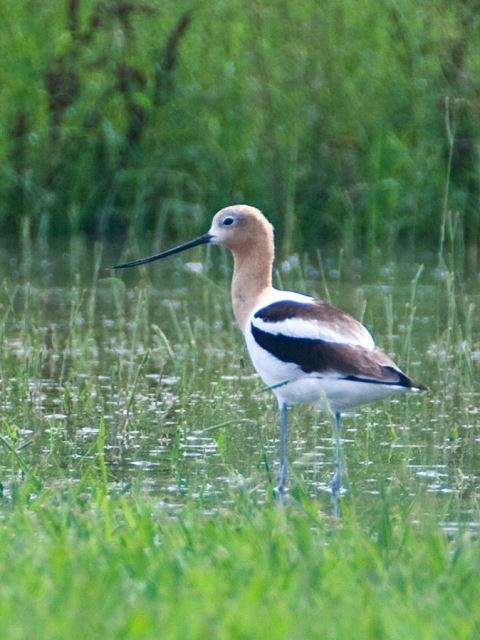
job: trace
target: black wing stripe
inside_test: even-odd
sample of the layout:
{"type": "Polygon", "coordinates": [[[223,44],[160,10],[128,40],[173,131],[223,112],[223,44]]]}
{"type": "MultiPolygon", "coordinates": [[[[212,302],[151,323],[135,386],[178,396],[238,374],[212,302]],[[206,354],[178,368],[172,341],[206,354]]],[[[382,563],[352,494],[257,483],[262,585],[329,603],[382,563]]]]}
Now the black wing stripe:
{"type": "Polygon", "coordinates": [[[398,380],[391,381],[383,380],[376,380],[374,379],[351,375],[342,377],[341,379],[344,380],[365,383],[374,384],[378,384],[390,386],[400,386],[410,388],[414,386],[411,381],[407,376],[397,370],[396,372],[398,375],[398,380]]]}
{"type": "Polygon", "coordinates": [[[354,345],[338,344],[316,339],[292,337],[281,334],[273,334],[261,330],[252,323],[251,328],[253,337],[258,345],[282,362],[296,364],[306,373],[319,373],[336,372],[345,380],[412,387],[412,381],[404,374],[396,368],[375,361],[375,354],[380,353],[385,358],[382,352],[370,351],[354,345]]]}
{"type": "Polygon", "coordinates": [[[329,369],[328,362],[325,356],[325,351],[317,347],[321,345],[325,347],[328,343],[316,339],[300,338],[288,336],[281,334],[273,334],[261,330],[252,323],[251,328],[253,337],[259,346],[264,349],[283,362],[296,364],[301,367],[303,371],[307,373],[316,372],[320,373],[329,369]]]}
{"type": "Polygon", "coordinates": [[[260,309],[254,314],[254,318],[259,318],[265,322],[270,322],[274,323],[279,322],[293,318],[299,318],[305,320],[316,320],[329,323],[333,326],[339,325],[344,326],[352,325],[356,326],[360,323],[341,310],[323,301],[313,299],[308,302],[301,302],[287,299],[274,302],[260,309]]]}
{"type": "Polygon", "coordinates": [[[315,318],[317,314],[316,309],[312,303],[308,303],[286,300],[280,300],[258,310],[254,315],[255,318],[259,318],[266,322],[280,322],[292,318],[300,317],[307,320],[310,319],[315,318]]]}

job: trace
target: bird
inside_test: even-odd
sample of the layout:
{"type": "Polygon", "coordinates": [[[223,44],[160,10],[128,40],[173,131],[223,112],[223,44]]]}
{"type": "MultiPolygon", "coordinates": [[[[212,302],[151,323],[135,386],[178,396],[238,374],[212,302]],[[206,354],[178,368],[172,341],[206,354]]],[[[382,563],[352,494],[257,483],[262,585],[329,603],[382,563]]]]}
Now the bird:
{"type": "Polygon", "coordinates": [[[350,315],[323,300],[292,291],[279,290],[272,285],[272,274],[275,255],[273,226],[259,209],[245,203],[224,207],[214,215],[209,231],[200,237],[158,254],[131,262],[115,265],[114,269],[131,268],[165,258],[203,244],[221,245],[229,249],[233,256],[233,272],[231,284],[231,299],[234,317],[243,335],[252,364],[259,376],[276,398],[280,413],[279,470],[274,493],[279,504],[286,504],[287,479],[288,408],[300,404],[327,405],[334,419],[335,431],[335,466],[330,485],[331,494],[337,516],[342,486],[341,415],[346,410],[401,392],[427,390],[426,386],[411,379],[376,344],[372,335],[366,327],[350,315]]]}

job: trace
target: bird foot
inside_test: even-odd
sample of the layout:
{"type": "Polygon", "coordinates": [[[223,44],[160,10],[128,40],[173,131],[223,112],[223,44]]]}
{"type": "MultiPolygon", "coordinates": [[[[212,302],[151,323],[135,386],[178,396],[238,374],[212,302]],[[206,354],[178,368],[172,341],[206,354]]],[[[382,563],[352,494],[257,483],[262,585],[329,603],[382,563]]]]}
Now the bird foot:
{"type": "Polygon", "coordinates": [[[287,495],[285,490],[285,486],[281,485],[278,485],[274,490],[273,492],[275,499],[277,503],[280,507],[285,507],[287,502],[287,495]]]}
{"type": "Polygon", "coordinates": [[[342,495],[341,478],[341,474],[339,469],[337,468],[332,479],[331,484],[331,496],[335,518],[339,518],[341,514],[340,507],[339,499],[342,495]]]}
{"type": "Polygon", "coordinates": [[[332,496],[336,496],[341,493],[341,474],[339,469],[337,468],[332,478],[331,483],[331,490],[332,496]]]}

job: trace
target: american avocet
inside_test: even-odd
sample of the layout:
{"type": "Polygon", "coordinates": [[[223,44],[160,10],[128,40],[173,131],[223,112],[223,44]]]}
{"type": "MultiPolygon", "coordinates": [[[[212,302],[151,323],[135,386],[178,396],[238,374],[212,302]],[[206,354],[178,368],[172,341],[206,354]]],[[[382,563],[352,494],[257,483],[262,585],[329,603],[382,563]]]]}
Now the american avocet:
{"type": "Polygon", "coordinates": [[[287,406],[304,403],[320,404],[326,399],[335,419],[336,460],[331,489],[335,505],[338,510],[337,497],[341,488],[341,411],[361,404],[378,400],[396,392],[427,389],[424,385],[415,382],[402,372],[390,358],[377,346],[371,334],[361,323],[342,311],[325,302],[299,293],[275,289],[272,285],[272,266],[274,258],[273,227],[258,209],[245,205],[235,205],[224,208],[215,214],[209,231],[203,236],[154,256],[119,265],[113,268],[128,268],[148,263],[206,243],[223,245],[233,253],[234,267],[231,289],[233,312],[244,337],[253,364],[260,377],[276,396],[280,410],[280,462],[276,493],[279,502],[284,500],[287,471],[287,406]]]}

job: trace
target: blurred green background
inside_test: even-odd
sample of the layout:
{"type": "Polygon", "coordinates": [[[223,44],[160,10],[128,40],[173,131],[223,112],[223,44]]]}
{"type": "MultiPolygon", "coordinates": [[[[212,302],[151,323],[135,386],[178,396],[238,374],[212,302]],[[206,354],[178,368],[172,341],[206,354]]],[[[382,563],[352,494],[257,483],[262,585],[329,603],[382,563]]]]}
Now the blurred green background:
{"type": "Polygon", "coordinates": [[[314,249],[330,242],[342,247],[348,255],[395,252],[438,252],[451,236],[461,244],[466,262],[477,268],[479,227],[480,7],[479,0],[384,0],[301,0],[197,0],[193,2],[100,0],[1,0],[0,185],[0,231],[4,234],[26,232],[44,237],[85,232],[95,237],[154,234],[166,243],[204,232],[217,208],[239,201],[259,206],[276,225],[282,250],[314,249]]]}

